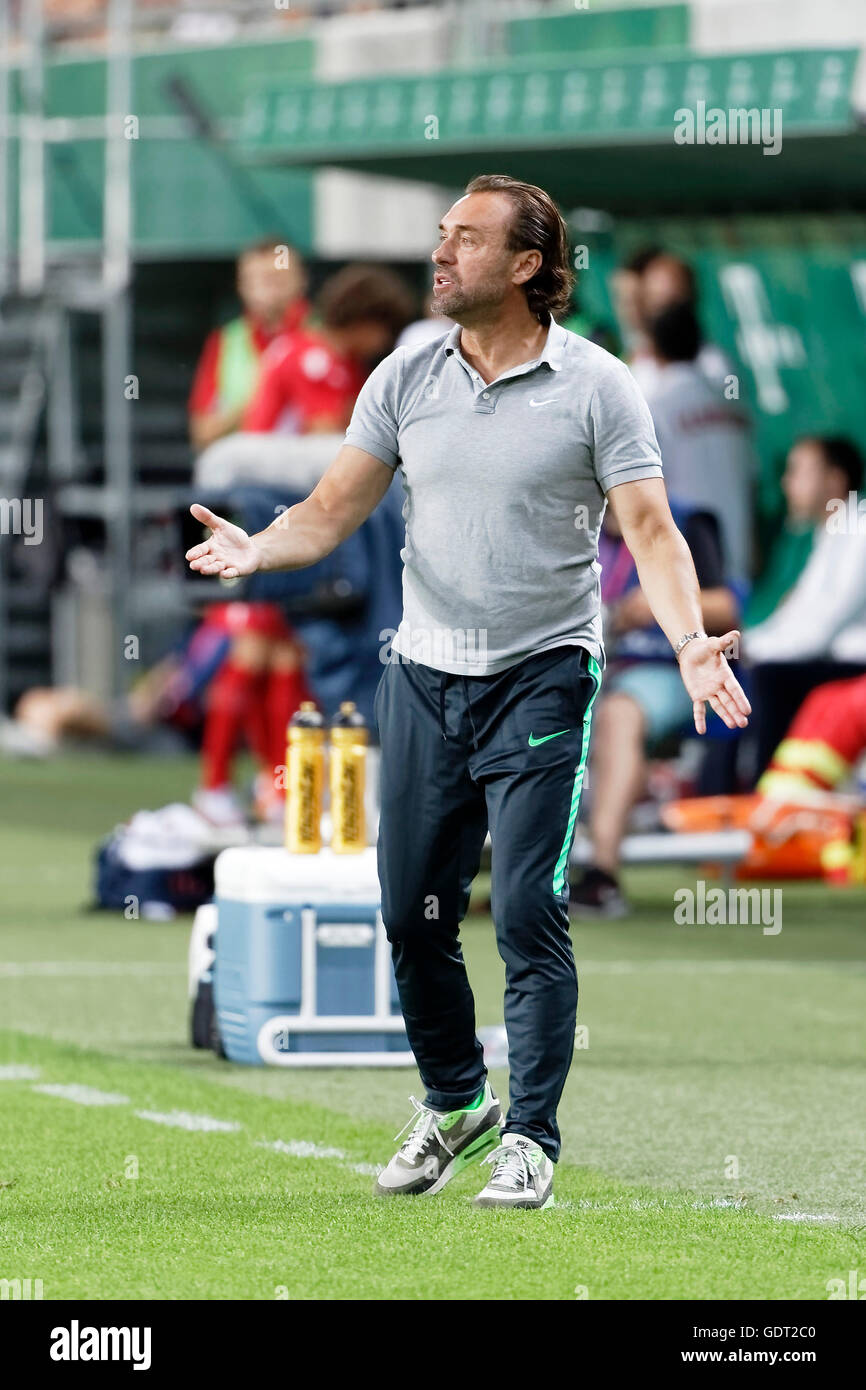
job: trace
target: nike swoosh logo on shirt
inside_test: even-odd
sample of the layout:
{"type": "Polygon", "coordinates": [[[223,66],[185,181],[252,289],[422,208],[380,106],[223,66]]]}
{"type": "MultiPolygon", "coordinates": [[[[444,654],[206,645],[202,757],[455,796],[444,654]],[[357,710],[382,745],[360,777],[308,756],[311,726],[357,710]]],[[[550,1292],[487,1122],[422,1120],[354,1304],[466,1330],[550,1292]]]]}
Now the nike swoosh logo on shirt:
{"type": "Polygon", "coordinates": [[[549,735],[537,738],[530,732],[528,742],[530,747],[535,747],[571,731],[566,729],[549,735]]]}
{"type": "Polygon", "coordinates": [[[546,398],[542,400],[538,400],[530,399],[529,404],[532,407],[537,407],[545,405],[559,398],[558,394],[556,397],[546,398]]]}

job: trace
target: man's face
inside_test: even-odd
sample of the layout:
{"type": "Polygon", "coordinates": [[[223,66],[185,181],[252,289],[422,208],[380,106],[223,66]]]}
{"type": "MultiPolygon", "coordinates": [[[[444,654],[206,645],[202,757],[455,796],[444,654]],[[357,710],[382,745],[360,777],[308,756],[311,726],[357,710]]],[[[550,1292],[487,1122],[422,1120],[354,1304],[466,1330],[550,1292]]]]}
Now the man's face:
{"type": "Polygon", "coordinates": [[[455,203],[440,223],[440,243],[431,256],[435,267],[432,302],[434,312],[464,324],[477,320],[500,306],[516,284],[525,283],[536,271],[541,258],[539,252],[513,252],[506,247],[508,229],[514,212],[510,199],[504,193],[480,192],[466,195],[455,203]]]}
{"type": "Polygon", "coordinates": [[[276,247],[273,253],[269,250],[243,254],[238,262],[237,281],[238,294],[245,310],[253,316],[266,322],[278,320],[290,305],[303,293],[304,285],[303,267],[297,256],[289,255],[287,264],[283,264],[285,253],[278,260],[276,247]]]}
{"type": "Polygon", "coordinates": [[[825,504],[829,497],[834,495],[833,486],[836,470],[828,469],[823,452],[817,444],[809,440],[802,440],[790,450],[782,480],[782,488],[786,498],[790,518],[798,522],[815,521],[825,516],[825,504]]]}

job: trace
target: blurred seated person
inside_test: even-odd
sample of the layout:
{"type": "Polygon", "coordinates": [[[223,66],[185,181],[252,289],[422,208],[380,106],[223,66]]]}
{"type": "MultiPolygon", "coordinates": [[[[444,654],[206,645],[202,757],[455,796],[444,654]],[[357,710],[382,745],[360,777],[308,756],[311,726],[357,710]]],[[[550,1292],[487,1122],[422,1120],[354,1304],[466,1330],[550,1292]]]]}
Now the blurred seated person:
{"type": "Polygon", "coordinates": [[[646,394],[661,453],[667,492],[680,503],[713,513],[719,523],[725,576],[745,586],[752,573],[752,539],[753,531],[752,482],[755,466],[749,420],[736,401],[726,400],[709,382],[697,361],[701,335],[693,308],[682,303],[662,311],[647,321],[648,341],[657,372],[646,394]]]}
{"type": "Polygon", "coordinates": [[[277,337],[295,332],[307,317],[308,305],[305,299],[306,271],[299,253],[285,243],[270,240],[258,242],[242,251],[237,261],[236,286],[243,313],[220,328],[213,330],[206,340],[196,371],[188,403],[190,439],[195,449],[203,449],[216,440],[239,429],[245,411],[256,390],[262,356],[277,337]]]}
{"type": "Polygon", "coordinates": [[[807,803],[811,800],[819,801],[828,793],[843,790],[866,752],[866,674],[817,686],[804,700],[780,744],[773,752],[768,766],[758,781],[756,790],[763,796],[776,802],[807,803]]]}
{"type": "MultiPolygon", "coordinates": [[[[647,769],[647,748],[690,728],[693,709],[670,644],[654,620],[639,584],[636,566],[618,528],[612,509],[606,508],[599,543],[604,632],[608,663],[593,722],[590,765],[589,835],[593,861],[570,891],[571,907],[579,914],[619,918],[627,909],[619,879],[620,848],[632,809],[643,792],[647,769]]],[[[709,635],[722,635],[738,625],[738,602],[725,580],[718,525],[712,515],[672,501],[671,512],[691,551],[701,591],[704,628],[709,635]]]]}
{"type": "MultiPolygon", "coordinates": [[[[745,627],[756,627],[772,614],[796,583],[811,554],[818,529],[826,519],[825,502],[828,496],[839,495],[827,490],[845,480],[827,476],[825,448],[821,438],[803,437],[796,440],[789,452],[780,484],[786,507],[785,515],[772,540],[765,560],[758,572],[744,609],[743,622],[745,627]]],[[[827,443],[832,450],[833,441],[828,439],[827,443]]]]}
{"type": "Polygon", "coordinates": [[[846,438],[816,436],[800,440],[790,456],[785,485],[791,511],[814,527],[814,541],[808,558],[798,577],[768,616],[743,631],[743,654],[752,665],[751,683],[757,758],[756,775],[762,773],[805,697],[817,686],[866,673],[866,516],[857,496],[863,484],[863,458],[857,447],[846,438]]]}
{"type": "Polygon", "coordinates": [[[866,850],[860,822],[866,805],[866,674],[817,686],[804,700],[751,794],[691,797],[667,803],[662,810],[663,823],[674,832],[691,834],[743,828],[751,833],[751,846],[736,868],[738,880],[822,878],[845,883],[866,883],[866,850]]]}

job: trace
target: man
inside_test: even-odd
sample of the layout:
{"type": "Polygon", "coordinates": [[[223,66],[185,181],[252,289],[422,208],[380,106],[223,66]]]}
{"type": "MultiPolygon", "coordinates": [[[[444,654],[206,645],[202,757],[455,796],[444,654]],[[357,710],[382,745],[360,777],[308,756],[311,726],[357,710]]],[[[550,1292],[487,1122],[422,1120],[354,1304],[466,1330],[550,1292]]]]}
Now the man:
{"type": "Polygon", "coordinates": [[[378,503],[399,466],[405,491],[404,614],[376,696],[382,756],[379,861],[383,909],[407,1032],[427,1092],[410,1121],[411,1132],[376,1182],[379,1194],[436,1193],[460,1169],[492,1147],[490,1179],[475,1201],[481,1206],[542,1208],[550,1203],[560,1140],[556,1111],[573,1053],[578,984],[568,930],[566,870],[587,751],[591,707],[601,679],[600,598],[595,555],[607,491],[635,560],[652,612],[679,653],[699,732],[705,728],[705,700],[731,725],[744,725],[749,707],[721,652],[728,641],[703,635],[697,582],[687,546],[670,518],[649,413],[625,365],[554,322],[567,305],[572,278],[566,229],[557,207],[543,190],[500,174],[477,177],[444,217],[433,256],[435,305],[456,324],[444,339],[385,358],[364,385],[341,451],[309,499],[254,538],[196,505],[194,514],[213,529],[211,539],[187,553],[191,566],[203,574],[238,575],[261,567],[304,566],[339,544],[378,503]],[[487,1079],[458,932],[489,824],[493,848],[492,899],[498,946],[505,961],[511,1104],[500,1140],[501,1110],[487,1079]]]}
{"type": "Polygon", "coordinates": [[[309,311],[305,298],[306,270],[297,250],[269,239],[247,247],[238,258],[236,276],[237,291],[243,313],[208,335],[197,367],[188,404],[190,436],[194,447],[199,450],[240,428],[243,416],[257,388],[261,359],[267,348],[281,335],[290,334],[300,327],[309,311]]]}

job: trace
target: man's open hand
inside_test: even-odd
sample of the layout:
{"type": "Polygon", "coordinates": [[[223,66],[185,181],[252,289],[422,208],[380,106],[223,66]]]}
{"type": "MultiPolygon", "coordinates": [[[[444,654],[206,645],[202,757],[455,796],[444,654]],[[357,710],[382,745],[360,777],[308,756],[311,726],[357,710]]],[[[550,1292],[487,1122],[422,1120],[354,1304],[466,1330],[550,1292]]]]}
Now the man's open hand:
{"type": "Polygon", "coordinates": [[[225,579],[230,579],[252,574],[261,566],[261,555],[252,540],[244,530],[230,523],[199,504],[193,504],[190,508],[191,514],[204,525],[212,529],[210,538],[185,553],[191,569],[205,575],[215,575],[225,579]]]}
{"type": "Polygon", "coordinates": [[[679,660],[681,676],[687,691],[692,700],[695,728],[700,735],[706,733],[706,715],[705,705],[707,701],[728,728],[746,728],[751,706],[729,666],[723,652],[741,636],[736,629],[722,636],[691,640],[682,649],[679,660]]]}

